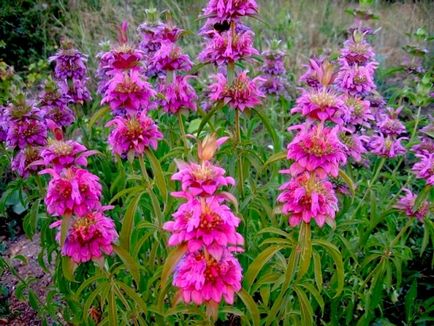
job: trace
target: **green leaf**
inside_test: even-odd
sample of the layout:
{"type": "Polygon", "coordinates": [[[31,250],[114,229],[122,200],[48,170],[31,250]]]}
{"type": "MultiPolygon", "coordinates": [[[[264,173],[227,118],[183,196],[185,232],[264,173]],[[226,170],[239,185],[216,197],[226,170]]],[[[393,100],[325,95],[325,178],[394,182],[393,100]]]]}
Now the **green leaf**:
{"type": "Polygon", "coordinates": [[[114,245],[113,248],[115,252],[121,259],[124,263],[129,271],[130,271],[133,278],[137,285],[140,286],[140,272],[139,270],[140,268],[138,264],[129,253],[128,251],[127,251],[123,248],[119,246],[114,245]]]}
{"type": "Polygon", "coordinates": [[[345,171],[341,169],[339,169],[339,175],[344,181],[348,186],[352,196],[353,198],[355,195],[355,187],[354,183],[351,178],[347,175],[345,171]]]}
{"type": "Polygon", "coordinates": [[[80,286],[75,293],[76,298],[80,298],[81,293],[88,287],[93,283],[97,281],[102,278],[103,278],[103,275],[101,274],[97,274],[85,280],[80,286]]]}
{"type": "Polygon", "coordinates": [[[169,252],[169,253],[164,264],[161,276],[161,288],[163,288],[164,289],[167,285],[168,280],[170,275],[174,270],[178,262],[184,255],[187,250],[187,245],[181,245],[173,250],[169,252]]]}
{"type": "Polygon", "coordinates": [[[26,216],[24,217],[23,224],[23,228],[26,235],[28,237],[31,239],[36,231],[38,219],[38,214],[39,206],[42,198],[38,198],[32,205],[30,210],[26,216]]]}
{"type": "Polygon", "coordinates": [[[167,187],[162,168],[161,167],[160,163],[152,151],[148,150],[145,152],[147,157],[150,162],[155,179],[155,182],[163,198],[165,203],[166,203],[168,198],[168,194],[167,187]]]}
{"type": "Polygon", "coordinates": [[[287,153],[286,151],[282,151],[282,152],[277,153],[270,156],[266,162],[265,162],[263,166],[262,171],[266,171],[264,170],[270,165],[278,161],[287,159],[287,153]]]}
{"type": "Polygon", "coordinates": [[[273,141],[274,151],[280,151],[281,149],[281,143],[279,138],[276,132],[276,129],[272,124],[266,115],[258,109],[253,108],[252,111],[253,111],[258,115],[265,127],[269,133],[273,141]]]}
{"type": "Polygon", "coordinates": [[[322,289],[323,283],[322,273],[321,266],[321,258],[319,254],[315,251],[313,253],[314,273],[315,282],[317,286],[318,289],[322,289]]]}
{"type": "Polygon", "coordinates": [[[319,305],[321,309],[322,313],[324,313],[324,308],[325,304],[323,299],[320,293],[312,284],[308,283],[305,283],[301,284],[301,286],[307,289],[312,295],[315,299],[319,305]]]}
{"type": "Polygon", "coordinates": [[[241,299],[246,307],[251,316],[254,325],[260,326],[260,315],[259,310],[255,302],[251,296],[249,295],[245,289],[241,289],[237,294],[241,299]]]}
{"type": "Polygon", "coordinates": [[[265,265],[275,254],[287,245],[274,245],[267,248],[260,253],[249,266],[247,271],[245,274],[245,281],[249,289],[252,286],[254,281],[259,273],[265,265]]]}
{"type": "Polygon", "coordinates": [[[306,294],[300,287],[296,286],[294,286],[294,290],[296,293],[299,300],[301,313],[301,325],[307,326],[312,325],[313,325],[313,310],[311,305],[306,294]]]}
{"type": "Polygon", "coordinates": [[[62,267],[63,273],[66,279],[70,281],[74,281],[74,272],[77,266],[72,260],[70,257],[66,256],[62,256],[62,267]]]}
{"type": "Polygon", "coordinates": [[[414,316],[415,301],[417,296],[417,279],[415,278],[412,283],[405,297],[405,311],[406,319],[407,323],[409,323],[413,320],[414,316]]]}
{"type": "Polygon", "coordinates": [[[219,110],[224,106],[224,104],[219,102],[203,117],[198,129],[197,130],[197,136],[199,137],[201,132],[204,127],[206,123],[208,123],[212,116],[219,110]]]}
{"type": "Polygon", "coordinates": [[[335,298],[339,296],[341,293],[344,287],[344,268],[342,258],[342,256],[337,247],[331,243],[325,240],[316,239],[312,241],[312,243],[315,247],[315,245],[323,247],[330,255],[333,259],[336,266],[336,273],[338,286],[336,290],[335,298]]]}
{"type": "Polygon", "coordinates": [[[28,293],[29,297],[29,302],[31,306],[35,311],[40,311],[38,310],[42,307],[41,306],[40,302],[35,292],[31,289],[30,288],[28,293]]]}
{"type": "Polygon", "coordinates": [[[299,237],[299,244],[301,248],[298,275],[298,280],[300,280],[304,274],[308,271],[310,264],[312,256],[312,248],[311,233],[310,224],[306,223],[302,223],[301,225],[299,237]]]}
{"type": "Polygon", "coordinates": [[[141,313],[145,313],[147,312],[147,308],[146,304],[143,300],[132,288],[128,286],[124,283],[120,281],[117,281],[116,283],[132,300],[138,305],[141,310],[140,311],[141,313]]]}
{"type": "Polygon", "coordinates": [[[108,106],[106,106],[102,108],[95,112],[89,121],[88,125],[88,129],[92,129],[93,125],[104,116],[104,115],[110,111],[110,107],[108,106]]]}
{"type": "Polygon", "coordinates": [[[118,325],[117,310],[116,302],[115,293],[114,289],[112,288],[109,293],[108,303],[109,315],[109,325],[114,326],[118,325]]]}
{"type": "Polygon", "coordinates": [[[144,192],[139,192],[131,201],[128,206],[127,210],[126,210],[124,218],[122,222],[122,228],[120,232],[119,238],[120,244],[125,250],[129,251],[131,235],[134,222],[134,218],[138,205],[138,204],[143,193],[144,192]]]}

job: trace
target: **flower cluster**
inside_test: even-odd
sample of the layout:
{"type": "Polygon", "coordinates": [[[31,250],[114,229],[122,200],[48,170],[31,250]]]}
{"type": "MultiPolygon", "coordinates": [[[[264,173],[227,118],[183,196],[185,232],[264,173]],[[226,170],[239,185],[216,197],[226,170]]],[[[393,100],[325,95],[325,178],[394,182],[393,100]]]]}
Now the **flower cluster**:
{"type": "Polygon", "coordinates": [[[253,46],[254,33],[245,25],[241,23],[241,18],[245,16],[252,16],[257,14],[258,8],[256,2],[252,0],[246,1],[238,1],[218,0],[209,2],[203,13],[207,19],[201,31],[206,41],[203,51],[199,54],[198,58],[201,62],[214,64],[218,67],[220,72],[216,75],[212,76],[213,83],[208,87],[209,99],[213,102],[220,101],[232,108],[243,111],[247,108],[252,108],[258,105],[264,95],[260,88],[266,80],[258,77],[252,80],[248,76],[246,71],[235,71],[235,63],[241,60],[248,60],[254,55],[260,54],[253,46]]]}
{"type": "Polygon", "coordinates": [[[55,63],[54,77],[58,84],[59,88],[64,95],[67,95],[70,102],[82,104],[84,102],[90,100],[90,93],[86,85],[88,80],[86,63],[87,61],[87,57],[74,48],[71,41],[64,39],[61,43],[61,47],[57,53],[49,58],[49,61],[55,63]]]}
{"type": "Polygon", "coordinates": [[[285,52],[278,49],[279,43],[281,43],[277,41],[273,41],[270,49],[263,51],[262,55],[264,62],[261,69],[263,73],[262,77],[264,80],[262,83],[260,88],[263,93],[268,95],[283,96],[287,98],[289,97],[288,92],[288,83],[285,77],[286,69],[284,63],[285,52]]]}
{"type": "Polygon", "coordinates": [[[245,239],[236,231],[240,221],[227,204],[227,200],[233,198],[227,193],[221,192],[220,188],[235,184],[234,178],[224,176],[225,170],[215,165],[211,161],[217,148],[224,142],[226,138],[216,139],[213,135],[205,139],[203,143],[199,143],[198,155],[201,162],[193,163],[177,162],[179,171],[173,175],[172,179],[181,182],[181,190],[171,194],[175,197],[185,199],[173,216],[174,220],[164,223],[164,229],[170,232],[169,246],[185,246],[187,254],[178,262],[175,272],[173,283],[179,290],[181,299],[186,303],[205,304],[208,308],[217,306],[223,298],[228,304],[232,304],[234,300],[234,294],[241,289],[242,269],[237,259],[233,256],[233,252],[240,251],[245,239]]]}
{"type": "Polygon", "coordinates": [[[429,202],[426,200],[422,202],[419,208],[415,209],[416,200],[417,196],[411,192],[411,190],[405,188],[402,190],[406,193],[405,196],[401,197],[395,207],[409,217],[413,217],[418,219],[419,221],[423,221],[426,216],[428,215],[429,211],[429,202]]]}
{"type": "Polygon", "coordinates": [[[156,149],[159,141],[163,136],[152,118],[148,116],[148,112],[155,108],[154,101],[157,94],[145,77],[145,53],[128,43],[127,31],[128,25],[124,22],[121,26],[119,34],[119,45],[111,50],[99,55],[99,68],[100,84],[98,88],[103,96],[101,104],[108,104],[112,111],[114,118],[105,125],[112,128],[108,141],[114,154],[131,160],[138,155],[143,155],[144,151],[150,148],[156,149]]]}

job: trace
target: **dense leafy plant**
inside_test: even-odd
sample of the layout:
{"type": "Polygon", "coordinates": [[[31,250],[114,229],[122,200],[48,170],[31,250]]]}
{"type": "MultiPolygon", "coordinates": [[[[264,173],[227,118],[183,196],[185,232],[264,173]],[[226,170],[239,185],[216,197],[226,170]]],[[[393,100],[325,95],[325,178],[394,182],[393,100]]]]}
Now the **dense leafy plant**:
{"type": "MultiPolygon", "coordinates": [[[[286,77],[285,53],[276,40],[261,54],[254,47],[254,33],[244,24],[249,16],[256,16],[259,10],[255,1],[210,1],[204,10],[203,47],[195,65],[177,42],[186,34],[170,20],[162,22],[156,10],[147,10],[147,20],[137,28],[142,42],[130,42],[127,23],[121,24],[117,44],[101,49],[96,77],[98,83],[96,92],[89,91],[88,58],[75,48],[71,40],[63,39],[59,51],[49,59],[55,71],[46,79],[35,99],[32,84],[41,80],[44,63],[32,67],[36,71],[27,83],[12,80],[13,73],[2,74],[4,107],[0,111],[0,137],[3,147],[1,164],[11,160],[11,167],[18,177],[8,183],[0,201],[2,212],[26,213],[22,225],[28,238],[40,232],[41,250],[37,260],[46,273],[52,274],[53,282],[45,298],[40,298],[31,287],[37,280],[31,277],[23,278],[8,259],[1,258],[0,266],[20,279],[15,296],[28,301],[44,323],[99,324],[210,324],[221,322],[261,325],[284,325],[400,323],[429,325],[431,320],[434,229],[432,219],[434,143],[432,118],[427,114],[432,101],[433,67],[424,61],[398,82],[407,86],[394,88],[381,85],[389,99],[387,103],[377,90],[374,76],[379,65],[369,39],[376,36],[366,23],[375,16],[363,8],[351,12],[356,18],[340,53],[311,59],[299,81],[300,92],[295,93],[286,77]]],[[[408,52],[421,59],[426,53],[413,45],[408,52]]],[[[415,36],[421,42],[430,40],[426,32],[419,30],[415,36]]],[[[405,70],[383,71],[387,77],[405,70]]]]}

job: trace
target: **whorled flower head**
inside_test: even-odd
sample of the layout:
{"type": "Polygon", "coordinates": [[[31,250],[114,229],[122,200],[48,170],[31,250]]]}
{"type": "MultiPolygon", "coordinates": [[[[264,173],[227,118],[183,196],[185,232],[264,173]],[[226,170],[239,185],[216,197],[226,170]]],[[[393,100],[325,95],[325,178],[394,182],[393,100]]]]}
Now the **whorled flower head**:
{"type": "Polygon", "coordinates": [[[419,221],[423,222],[424,218],[428,215],[429,211],[429,203],[426,199],[417,210],[413,210],[415,205],[417,196],[408,189],[404,188],[403,191],[405,191],[406,195],[400,198],[400,200],[396,203],[395,208],[403,212],[409,217],[413,217],[418,219],[419,221]]]}
{"type": "Polygon", "coordinates": [[[273,75],[277,76],[286,74],[286,70],[284,62],[285,52],[280,50],[267,50],[262,52],[262,57],[264,58],[264,62],[261,68],[262,72],[269,75],[273,75]]]}
{"type": "Polygon", "coordinates": [[[186,254],[181,260],[176,267],[172,284],[180,290],[180,296],[185,303],[193,303],[197,305],[214,303],[219,304],[223,299],[229,304],[233,304],[234,300],[234,294],[241,290],[242,269],[239,263],[231,253],[227,249],[222,256],[221,259],[217,260],[205,252],[196,252],[186,254]]]}
{"type": "Polygon", "coordinates": [[[322,227],[325,222],[330,223],[334,220],[336,211],[338,210],[338,202],[333,187],[332,183],[324,179],[320,178],[315,174],[307,173],[307,172],[295,177],[280,187],[281,193],[276,200],[283,204],[282,213],[289,216],[289,220],[290,226],[294,227],[302,222],[310,223],[311,219],[315,220],[318,226],[322,227]]]}
{"type": "Polygon", "coordinates": [[[302,129],[299,132],[287,146],[287,158],[294,161],[290,168],[285,171],[294,176],[298,175],[306,171],[317,174],[322,177],[329,175],[336,177],[339,172],[339,166],[346,163],[345,147],[338,138],[338,127],[331,128],[325,127],[321,124],[311,126],[307,125],[294,127],[302,129]]]}
{"type": "Polygon", "coordinates": [[[430,153],[434,153],[434,141],[432,138],[426,137],[421,137],[421,139],[420,143],[415,145],[412,147],[412,151],[417,154],[424,155],[429,155],[430,153]]]}
{"type": "Polygon", "coordinates": [[[219,22],[226,21],[231,21],[237,18],[245,16],[253,16],[257,14],[258,10],[258,6],[255,0],[210,0],[207,5],[207,7],[203,10],[204,16],[212,18],[219,22]]]}
{"type": "Polygon", "coordinates": [[[366,149],[362,141],[367,141],[367,136],[361,136],[354,133],[342,131],[339,134],[339,139],[341,143],[345,145],[345,153],[347,157],[352,157],[356,162],[360,162],[362,159],[362,154],[366,153],[366,149]]]}
{"type": "Polygon", "coordinates": [[[347,115],[347,109],[342,98],[333,91],[323,87],[324,88],[313,89],[308,91],[304,90],[301,96],[297,99],[295,107],[291,111],[291,113],[299,113],[308,118],[321,121],[332,121],[339,124],[343,124],[343,119],[341,119],[347,115]]]}
{"type": "Polygon", "coordinates": [[[352,38],[345,41],[344,46],[341,51],[341,56],[340,60],[341,64],[346,65],[365,65],[373,60],[374,60],[375,54],[372,48],[369,43],[364,40],[364,35],[359,32],[355,31],[352,36],[352,38]]]}
{"type": "Polygon", "coordinates": [[[142,111],[139,115],[135,116],[117,117],[107,123],[106,127],[113,127],[108,140],[112,148],[114,154],[122,155],[127,154],[129,158],[133,158],[134,156],[143,154],[145,150],[151,148],[156,149],[158,145],[158,141],[164,137],[153,120],[147,116],[145,111],[142,111]]]}
{"type": "Polygon", "coordinates": [[[358,97],[347,96],[344,101],[348,113],[346,121],[352,129],[353,131],[357,127],[364,127],[369,129],[371,126],[369,122],[375,119],[371,112],[370,107],[370,102],[362,99],[358,97]]]}
{"type": "Polygon", "coordinates": [[[47,146],[42,150],[41,155],[43,163],[47,168],[52,168],[59,173],[64,169],[69,168],[73,166],[87,166],[87,157],[88,157],[96,153],[95,151],[90,151],[84,146],[76,141],[72,140],[68,140],[66,141],[62,140],[50,139],[47,146]]]}
{"type": "Polygon", "coordinates": [[[46,113],[45,117],[53,121],[60,126],[66,127],[71,125],[75,120],[75,115],[73,111],[67,106],[65,105],[61,105],[63,106],[53,106],[44,108],[46,113]]]}
{"type": "MultiPolygon", "coordinates": [[[[92,211],[81,217],[75,217],[68,231],[63,248],[61,250],[62,256],[66,256],[71,258],[74,263],[84,263],[93,260],[95,261],[100,259],[105,255],[110,255],[113,251],[113,244],[119,238],[113,220],[105,215],[101,209],[97,211],[92,211]]],[[[50,228],[61,228],[62,219],[51,224],[50,228]]],[[[60,241],[60,231],[57,235],[57,240],[60,241]]]]}
{"type": "Polygon", "coordinates": [[[406,137],[397,138],[390,136],[385,136],[381,133],[370,137],[368,145],[371,150],[371,153],[375,154],[382,157],[393,158],[402,155],[406,153],[406,149],[401,143],[402,139],[403,140],[409,139],[406,137]]]}
{"type": "Polygon", "coordinates": [[[127,44],[123,44],[110,51],[103,53],[100,57],[100,64],[99,69],[107,75],[112,76],[118,73],[131,70],[141,70],[141,62],[145,56],[143,52],[127,44]]]}
{"type": "Polygon", "coordinates": [[[387,108],[387,114],[380,114],[380,119],[377,124],[379,130],[385,135],[398,136],[406,131],[405,125],[399,120],[398,116],[402,108],[395,109],[391,108],[387,108]]]}
{"type": "Polygon", "coordinates": [[[75,115],[73,111],[68,107],[68,103],[72,100],[67,94],[64,94],[54,82],[49,80],[46,84],[43,92],[39,96],[39,101],[38,105],[41,110],[45,112],[45,118],[53,121],[57,124],[61,126],[68,126],[72,124],[75,119],[75,115]]]}
{"type": "Polygon", "coordinates": [[[177,75],[173,81],[169,82],[164,78],[161,79],[158,90],[162,97],[159,99],[159,103],[165,112],[175,114],[182,109],[196,111],[197,107],[196,102],[198,98],[196,94],[195,89],[187,82],[191,76],[183,76],[177,75]]]}
{"type": "Polygon", "coordinates": [[[48,213],[54,216],[69,216],[73,215],[82,216],[101,207],[100,201],[102,188],[99,182],[99,178],[86,170],[74,167],[63,170],[59,173],[52,169],[47,169],[40,172],[40,174],[49,173],[52,177],[48,185],[47,193],[45,199],[48,213]]]}
{"type": "Polygon", "coordinates": [[[163,23],[159,21],[154,22],[145,22],[139,25],[138,29],[137,29],[141,37],[141,41],[139,47],[145,54],[149,58],[157,51],[161,48],[161,43],[166,42],[170,42],[175,43],[179,39],[183,32],[183,30],[174,25],[170,23],[163,23]]]}
{"type": "Polygon", "coordinates": [[[31,172],[33,173],[39,170],[39,167],[31,164],[40,159],[41,149],[40,147],[26,147],[25,149],[21,149],[15,156],[12,161],[11,166],[11,170],[16,172],[19,176],[23,178],[27,178],[31,172]]]}
{"type": "Polygon", "coordinates": [[[149,68],[150,70],[161,71],[189,71],[192,67],[193,64],[188,55],[183,53],[182,49],[177,44],[170,42],[166,41],[161,43],[161,47],[155,53],[150,61],[149,68]]]}
{"type": "Polygon", "coordinates": [[[182,191],[193,196],[209,196],[214,195],[219,188],[231,185],[235,185],[235,180],[229,176],[225,177],[225,171],[223,168],[213,165],[210,161],[205,161],[201,164],[193,163],[188,163],[181,161],[176,161],[179,171],[173,175],[171,179],[180,182],[182,191]]]}
{"type": "Polygon", "coordinates": [[[282,96],[286,98],[289,98],[288,90],[289,86],[287,80],[280,76],[274,75],[262,75],[263,81],[260,86],[260,91],[265,94],[267,95],[282,96]]]}
{"type": "Polygon", "coordinates": [[[228,82],[226,78],[223,74],[219,73],[213,76],[215,81],[209,87],[210,99],[213,101],[223,101],[223,103],[234,109],[237,109],[243,111],[247,108],[252,108],[260,104],[261,100],[264,95],[259,88],[264,79],[260,77],[257,77],[251,80],[247,75],[247,71],[245,71],[238,74],[231,85],[228,82]]]}
{"type": "Polygon", "coordinates": [[[434,185],[434,153],[429,153],[431,154],[424,155],[416,154],[416,156],[421,160],[415,164],[414,165],[412,169],[412,170],[415,174],[417,178],[424,179],[425,179],[428,185],[434,185]]]}
{"type": "Polygon", "coordinates": [[[204,248],[216,259],[220,259],[228,246],[232,246],[236,248],[244,244],[244,238],[235,231],[241,220],[234,215],[229,207],[224,204],[224,198],[219,196],[210,196],[212,197],[200,198],[191,197],[188,201],[180,205],[177,211],[173,214],[174,220],[165,223],[163,228],[172,234],[168,241],[169,246],[176,246],[186,243],[190,252],[195,252],[200,251],[204,248]]]}
{"type": "Polygon", "coordinates": [[[74,79],[67,81],[59,81],[58,84],[64,94],[70,98],[72,103],[82,104],[90,100],[91,96],[86,84],[87,84],[88,78],[81,79],[74,79]]]}
{"type": "Polygon", "coordinates": [[[0,105],[0,143],[6,141],[7,135],[8,125],[7,108],[3,106],[0,105]]]}
{"type": "Polygon", "coordinates": [[[5,116],[7,120],[7,129],[6,144],[11,149],[16,147],[23,149],[28,146],[42,146],[46,144],[47,138],[47,127],[44,121],[44,112],[33,106],[29,106],[25,105],[25,107],[17,106],[12,105],[6,112],[5,116]]]}
{"type": "Polygon", "coordinates": [[[49,58],[49,62],[55,62],[55,78],[59,80],[71,79],[75,79],[80,80],[86,77],[87,70],[86,65],[87,57],[81,53],[76,49],[73,48],[71,42],[64,42],[61,49],[54,55],[49,58]]]}
{"type": "Polygon", "coordinates": [[[365,95],[370,93],[376,89],[376,86],[374,82],[374,74],[376,67],[376,63],[370,63],[365,66],[360,66],[356,65],[352,66],[346,65],[341,67],[340,71],[338,73],[336,82],[340,87],[343,90],[353,95],[365,95]]]}
{"type": "Polygon", "coordinates": [[[122,108],[126,109],[128,113],[135,114],[142,110],[148,111],[151,107],[151,98],[155,96],[156,92],[152,88],[151,84],[146,81],[137,71],[132,70],[126,73],[121,73],[115,74],[113,78],[107,83],[107,88],[100,104],[109,104],[112,110],[116,110],[122,108]]]}
{"type": "Polygon", "coordinates": [[[208,63],[213,63],[220,66],[220,65],[237,62],[243,59],[249,58],[254,55],[258,55],[259,53],[253,46],[254,33],[251,31],[245,31],[237,33],[233,27],[229,30],[220,33],[215,30],[212,30],[207,33],[208,41],[204,49],[199,53],[198,58],[201,62],[208,63]]]}

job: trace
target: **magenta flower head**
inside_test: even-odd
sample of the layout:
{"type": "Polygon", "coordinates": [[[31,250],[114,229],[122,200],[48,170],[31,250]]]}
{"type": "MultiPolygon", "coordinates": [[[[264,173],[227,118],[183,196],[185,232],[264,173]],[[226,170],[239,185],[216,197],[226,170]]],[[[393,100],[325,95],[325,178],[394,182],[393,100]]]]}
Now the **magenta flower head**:
{"type": "Polygon", "coordinates": [[[44,119],[44,112],[37,108],[31,103],[27,102],[24,97],[20,97],[16,102],[8,107],[5,113],[5,116],[8,122],[7,129],[6,143],[8,147],[12,149],[16,147],[23,149],[28,146],[42,146],[46,144],[47,138],[47,128],[44,119]]]}
{"type": "Polygon", "coordinates": [[[59,80],[72,79],[80,80],[85,78],[87,71],[86,67],[87,57],[74,48],[71,41],[67,40],[63,40],[61,44],[61,49],[53,56],[49,57],[49,62],[55,62],[55,78],[59,80]]]}
{"type": "Polygon", "coordinates": [[[167,82],[166,78],[162,78],[159,84],[159,88],[158,90],[161,95],[161,100],[160,98],[159,103],[165,112],[175,114],[181,110],[185,109],[193,111],[196,111],[197,107],[196,102],[198,98],[194,89],[188,82],[191,76],[183,76],[177,75],[175,79],[169,83],[167,82]]]}
{"type": "Polygon", "coordinates": [[[192,67],[193,64],[188,55],[183,53],[181,47],[172,42],[164,41],[158,51],[156,51],[153,57],[150,62],[149,70],[162,71],[189,71],[192,67]]]}
{"type": "Polygon", "coordinates": [[[173,215],[174,221],[166,222],[163,227],[166,231],[172,232],[168,242],[169,246],[176,246],[186,243],[190,252],[196,252],[206,248],[207,252],[217,260],[221,259],[226,247],[231,246],[238,247],[244,245],[244,238],[235,231],[241,220],[234,215],[229,207],[223,204],[224,198],[217,196],[213,196],[205,198],[192,198],[185,203],[183,203],[173,215]]]}
{"type": "Polygon", "coordinates": [[[205,17],[211,18],[218,22],[228,21],[232,21],[239,17],[248,16],[253,16],[257,14],[258,10],[258,6],[255,0],[210,0],[207,6],[203,12],[205,17]]]}
{"type": "Polygon", "coordinates": [[[315,174],[308,173],[306,172],[292,179],[280,187],[281,193],[276,200],[283,204],[282,213],[289,216],[289,223],[291,227],[298,226],[301,222],[310,223],[311,219],[314,219],[319,227],[323,227],[324,223],[332,224],[335,217],[335,214],[338,209],[338,202],[333,188],[333,184],[325,179],[320,178],[315,174]]]}
{"type": "Polygon", "coordinates": [[[422,137],[420,143],[412,147],[412,151],[417,154],[422,155],[429,155],[430,153],[434,153],[434,141],[432,138],[426,137],[422,137]]]}
{"type": "Polygon", "coordinates": [[[30,174],[35,172],[39,170],[38,166],[31,164],[41,159],[40,158],[41,148],[37,147],[29,147],[20,150],[15,156],[12,161],[11,166],[11,170],[16,172],[19,176],[23,178],[27,178],[30,174]]]}
{"type": "Polygon", "coordinates": [[[135,70],[140,70],[141,66],[141,62],[144,58],[144,53],[127,44],[122,44],[114,49],[101,55],[100,58],[100,63],[99,70],[105,72],[105,74],[113,76],[114,74],[119,73],[124,71],[135,70]]]}
{"type": "Polygon", "coordinates": [[[181,182],[181,186],[182,192],[187,192],[193,196],[209,196],[214,195],[219,188],[231,185],[235,185],[235,181],[231,176],[225,177],[225,171],[223,168],[213,165],[210,161],[205,161],[201,164],[192,163],[188,163],[180,161],[176,161],[179,171],[172,176],[172,180],[179,181],[181,182]]]}
{"type": "Polygon", "coordinates": [[[254,33],[251,31],[236,32],[234,26],[230,30],[219,33],[218,31],[214,30],[209,31],[206,36],[210,38],[209,39],[205,47],[198,57],[199,61],[206,63],[213,63],[219,66],[224,64],[233,63],[250,57],[254,55],[258,55],[259,53],[253,46],[254,33]]]}
{"type": "Polygon", "coordinates": [[[370,62],[374,61],[375,54],[372,48],[368,42],[364,38],[364,34],[359,32],[356,29],[353,33],[351,38],[344,42],[344,47],[341,51],[341,56],[340,61],[342,65],[365,65],[370,62]]]}
{"type": "Polygon", "coordinates": [[[408,189],[404,188],[403,191],[405,191],[406,195],[400,198],[400,200],[396,203],[395,207],[409,217],[413,217],[418,219],[419,221],[423,222],[424,218],[428,215],[429,211],[429,203],[426,199],[417,210],[413,210],[415,205],[417,196],[408,189]]]}
{"type": "Polygon", "coordinates": [[[113,127],[108,140],[112,148],[114,154],[121,155],[128,155],[128,159],[133,159],[135,155],[142,155],[144,151],[150,148],[157,149],[159,139],[160,140],[164,138],[158,127],[152,119],[146,115],[146,111],[142,111],[139,115],[123,117],[119,116],[108,122],[106,126],[109,127],[113,127]]]}
{"type": "Polygon", "coordinates": [[[397,109],[395,110],[391,108],[387,108],[387,114],[381,116],[381,120],[378,123],[378,128],[384,135],[398,136],[401,134],[406,132],[406,129],[403,123],[399,120],[398,115],[401,110],[402,109],[397,109]]]}
{"type": "Polygon", "coordinates": [[[235,293],[241,290],[242,269],[239,263],[233,256],[230,251],[226,250],[220,259],[216,260],[214,257],[203,252],[187,253],[181,260],[176,267],[173,281],[173,285],[178,288],[180,292],[180,296],[185,303],[193,303],[197,305],[205,304],[213,306],[219,303],[224,299],[228,304],[233,304],[235,293]]]}
{"type": "Polygon", "coordinates": [[[302,95],[297,99],[295,107],[291,111],[291,113],[299,113],[310,119],[322,121],[323,122],[328,120],[340,124],[344,123],[342,117],[347,115],[347,109],[342,98],[333,91],[323,87],[324,88],[314,89],[307,91],[303,90],[302,95]]]}
{"type": "Polygon", "coordinates": [[[100,200],[102,188],[98,177],[83,169],[72,167],[72,168],[63,170],[60,174],[53,169],[46,169],[40,172],[40,174],[50,174],[53,178],[49,181],[45,202],[49,214],[55,216],[70,216],[72,215],[83,216],[94,210],[101,208],[100,200]]]}
{"type": "Polygon", "coordinates": [[[346,131],[341,131],[339,134],[339,139],[345,147],[345,152],[346,156],[354,159],[354,161],[359,162],[362,160],[362,155],[367,152],[363,142],[368,140],[368,136],[360,136],[355,133],[353,133],[346,131]]]}
{"type": "Polygon", "coordinates": [[[41,153],[42,160],[44,165],[48,168],[52,168],[59,173],[64,169],[69,168],[73,166],[87,166],[87,157],[94,155],[97,151],[89,151],[86,147],[79,143],[73,140],[66,140],[68,141],[53,139],[48,141],[48,146],[43,149],[41,153]]]}
{"type": "Polygon", "coordinates": [[[289,130],[296,128],[302,128],[299,132],[287,146],[287,158],[294,161],[289,170],[283,171],[295,176],[307,171],[311,173],[315,173],[323,178],[329,175],[336,177],[339,172],[339,166],[346,163],[345,147],[338,138],[338,127],[331,128],[325,127],[321,124],[311,126],[305,125],[291,127],[289,130]]]}
{"type": "Polygon", "coordinates": [[[6,141],[7,136],[8,124],[9,126],[8,119],[8,111],[6,107],[0,105],[0,143],[6,141]]]}
{"type": "Polygon", "coordinates": [[[260,87],[260,91],[265,94],[267,95],[282,96],[286,98],[289,98],[288,90],[289,86],[288,82],[283,77],[274,75],[264,75],[261,77],[265,80],[261,83],[260,87]]]}
{"type": "Polygon", "coordinates": [[[100,104],[109,104],[112,110],[115,110],[123,108],[133,115],[142,110],[146,111],[150,109],[151,100],[156,94],[151,85],[136,71],[133,70],[125,73],[118,73],[109,81],[103,98],[100,104]]]}
{"type": "Polygon", "coordinates": [[[319,57],[321,58],[314,58],[310,59],[309,64],[305,65],[306,71],[299,79],[299,83],[303,83],[313,88],[318,88],[327,87],[333,84],[336,77],[335,69],[333,65],[328,62],[325,58],[319,57]]]}
{"type": "Polygon", "coordinates": [[[79,79],[75,79],[67,81],[59,81],[58,84],[64,94],[70,98],[72,103],[82,104],[90,100],[91,96],[86,84],[88,79],[89,78],[84,78],[80,80],[79,79]]]}
{"type": "Polygon", "coordinates": [[[370,102],[357,97],[350,96],[346,96],[345,100],[345,104],[348,113],[346,121],[349,125],[348,127],[355,131],[355,127],[364,127],[370,129],[371,126],[369,122],[375,119],[371,112],[370,107],[370,102]]]}
{"type": "Polygon", "coordinates": [[[262,77],[257,77],[251,80],[247,75],[246,70],[237,75],[231,86],[229,85],[225,76],[221,73],[214,75],[214,83],[209,86],[210,99],[213,101],[223,101],[223,103],[234,109],[237,109],[243,111],[247,108],[252,108],[261,103],[261,98],[265,96],[260,90],[260,85],[264,80],[262,77]]]}
{"type": "MultiPolygon", "coordinates": [[[[272,75],[284,75],[286,72],[286,70],[284,62],[284,58],[286,54],[285,52],[277,49],[270,49],[262,52],[262,56],[264,59],[264,63],[261,69],[265,74],[272,75]]],[[[275,43],[279,44],[279,42],[275,43]]]]}
{"type": "Polygon", "coordinates": [[[372,153],[382,157],[393,158],[402,155],[406,153],[406,149],[401,143],[402,139],[403,140],[409,139],[406,137],[397,138],[390,136],[385,136],[381,133],[373,136],[369,139],[369,144],[368,144],[370,148],[372,153]]]}
{"type": "Polygon", "coordinates": [[[431,154],[424,155],[416,154],[416,156],[421,160],[415,164],[412,169],[412,170],[415,174],[417,178],[424,179],[425,179],[428,185],[434,185],[434,153],[429,153],[431,154]]]}
{"type": "MultiPolygon", "coordinates": [[[[97,261],[103,258],[103,255],[110,255],[113,251],[113,244],[118,240],[118,235],[113,220],[105,216],[102,210],[88,212],[84,217],[75,217],[69,229],[61,252],[63,256],[71,257],[72,261],[78,264],[87,262],[92,260],[97,261]]],[[[51,224],[51,228],[60,228],[62,223],[62,219],[51,224]]],[[[60,240],[60,231],[56,237],[59,242],[60,240]]]]}
{"type": "Polygon", "coordinates": [[[374,82],[374,72],[376,67],[376,63],[370,63],[365,66],[357,66],[359,65],[350,66],[346,65],[341,67],[340,71],[338,73],[336,81],[342,90],[354,95],[363,95],[368,94],[375,90],[376,86],[374,82]]]}

